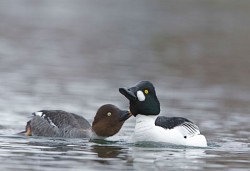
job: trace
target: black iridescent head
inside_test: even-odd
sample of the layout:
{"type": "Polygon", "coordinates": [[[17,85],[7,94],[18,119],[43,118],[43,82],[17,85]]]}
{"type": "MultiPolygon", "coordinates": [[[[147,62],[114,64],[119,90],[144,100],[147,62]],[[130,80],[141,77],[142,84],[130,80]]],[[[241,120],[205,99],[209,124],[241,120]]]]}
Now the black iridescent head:
{"type": "Polygon", "coordinates": [[[119,92],[125,96],[130,102],[130,109],[131,113],[135,116],[138,114],[147,115],[158,115],[160,112],[160,104],[158,99],[156,95],[155,89],[152,83],[148,81],[140,81],[140,82],[133,86],[129,88],[119,88],[119,92]]]}

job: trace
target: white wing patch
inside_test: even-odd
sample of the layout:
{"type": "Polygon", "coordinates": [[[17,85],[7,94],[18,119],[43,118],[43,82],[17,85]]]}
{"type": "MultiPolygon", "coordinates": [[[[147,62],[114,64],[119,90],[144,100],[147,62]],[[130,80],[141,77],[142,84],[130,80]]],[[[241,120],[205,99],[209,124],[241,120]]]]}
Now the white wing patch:
{"type": "Polygon", "coordinates": [[[194,124],[190,122],[185,122],[180,125],[178,127],[184,136],[192,136],[190,137],[197,135],[201,134],[200,133],[198,126],[197,126],[194,124]]]}
{"type": "Polygon", "coordinates": [[[48,121],[52,126],[57,127],[48,116],[47,119],[48,121]]]}
{"type": "Polygon", "coordinates": [[[37,111],[39,112],[34,112],[33,115],[35,116],[39,116],[43,118],[44,118],[43,112],[37,111]]]}
{"type": "Polygon", "coordinates": [[[40,111],[32,113],[34,116],[39,116],[44,119],[48,121],[49,124],[55,127],[57,127],[50,118],[46,116],[46,114],[40,111]]]}

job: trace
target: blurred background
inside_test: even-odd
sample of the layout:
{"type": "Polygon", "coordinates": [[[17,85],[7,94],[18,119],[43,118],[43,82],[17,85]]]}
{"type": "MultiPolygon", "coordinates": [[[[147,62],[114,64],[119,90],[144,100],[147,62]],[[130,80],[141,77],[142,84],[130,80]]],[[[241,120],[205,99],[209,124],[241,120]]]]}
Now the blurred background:
{"type": "MultiPolygon", "coordinates": [[[[176,154],[172,155],[179,164],[169,167],[176,169],[180,167],[195,166],[200,170],[206,166],[208,171],[215,168],[221,170],[235,167],[249,169],[248,161],[250,134],[249,122],[250,118],[250,47],[250,1],[246,0],[143,0],[132,1],[114,0],[99,1],[95,0],[31,0],[13,1],[1,0],[0,6],[0,136],[12,135],[23,129],[32,112],[43,109],[59,109],[77,113],[85,117],[91,122],[98,107],[107,103],[112,103],[124,109],[128,109],[128,102],[118,91],[119,87],[130,86],[141,80],[149,80],[154,83],[161,105],[161,115],[186,117],[194,121],[206,136],[210,144],[220,144],[221,148],[201,152],[201,156],[194,152],[192,160],[186,160],[188,155],[176,154]]],[[[20,147],[20,140],[0,138],[2,161],[7,161],[1,168],[8,168],[14,163],[22,161],[21,157],[7,160],[5,156],[16,156],[20,151],[10,151],[20,147]],[[9,147],[6,142],[10,143],[9,147]]],[[[137,158],[144,157],[139,163],[131,163],[130,153],[120,147],[115,149],[116,155],[122,155],[121,160],[129,156],[128,166],[123,163],[115,162],[119,167],[132,168],[136,165],[137,168],[147,168],[143,163],[146,156],[154,158],[146,152],[139,151],[137,158]]],[[[129,136],[134,130],[134,118],[130,118],[125,124],[118,136],[129,136]]],[[[84,154],[90,161],[88,167],[92,167],[93,158],[88,158],[88,154],[96,153],[96,146],[93,152],[84,154]]],[[[16,167],[26,169],[33,164],[32,160],[28,165],[22,164],[16,167]]],[[[151,154],[172,156],[162,150],[151,154]]],[[[36,152],[31,145],[27,147],[23,139],[25,148],[31,148],[31,152],[36,152]]],[[[43,170],[49,170],[45,159],[43,170]]],[[[166,166],[167,162],[159,162],[161,166],[166,166]]],[[[75,167],[83,165],[79,162],[75,167]]],[[[71,166],[71,160],[66,166],[71,166]]],[[[103,168],[103,163],[97,166],[103,168]]],[[[150,164],[149,169],[155,166],[150,164]]],[[[60,160],[61,155],[56,157],[60,160]]]]}
{"type": "Polygon", "coordinates": [[[250,110],[249,104],[250,100],[249,92],[250,52],[250,1],[218,0],[197,1],[193,0],[183,1],[179,0],[171,1],[160,0],[152,1],[121,1],[117,0],[99,1],[83,1],[79,0],[67,1],[56,1],[46,0],[40,1],[25,0],[21,1],[0,1],[0,112],[2,128],[16,128],[21,129],[32,112],[42,109],[61,109],[83,114],[91,121],[97,108],[106,103],[113,103],[123,108],[128,108],[128,101],[118,93],[118,87],[129,86],[141,80],[150,80],[155,84],[162,106],[165,115],[183,115],[202,122],[205,128],[208,121],[201,116],[209,111],[214,118],[214,122],[218,122],[219,118],[228,118],[230,112],[238,112],[245,116],[250,110]]]}

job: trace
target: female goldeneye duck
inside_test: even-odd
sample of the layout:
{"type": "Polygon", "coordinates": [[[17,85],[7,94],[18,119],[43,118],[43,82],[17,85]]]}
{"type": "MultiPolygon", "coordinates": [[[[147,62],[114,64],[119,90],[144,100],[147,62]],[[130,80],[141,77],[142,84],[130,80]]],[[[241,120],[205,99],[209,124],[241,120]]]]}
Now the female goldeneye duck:
{"type": "Polygon", "coordinates": [[[91,127],[90,123],[83,117],[78,115],[60,110],[43,110],[33,113],[33,118],[27,122],[26,129],[24,132],[28,136],[32,135],[50,137],[78,138],[89,138],[93,139],[98,138],[104,138],[115,135],[121,128],[123,124],[131,115],[129,111],[121,110],[117,107],[111,104],[107,104],[100,107],[95,115],[94,120],[91,127]]]}
{"type": "Polygon", "coordinates": [[[119,88],[119,92],[125,96],[129,100],[130,104],[130,111],[132,115],[136,117],[136,123],[134,133],[131,138],[131,142],[149,141],[156,142],[164,142],[172,144],[188,146],[205,147],[207,146],[207,142],[205,136],[200,134],[199,128],[195,124],[189,120],[185,118],[179,117],[173,117],[157,116],[160,112],[160,103],[156,95],[154,86],[151,82],[147,81],[141,81],[134,86],[127,88],[119,88]]]}

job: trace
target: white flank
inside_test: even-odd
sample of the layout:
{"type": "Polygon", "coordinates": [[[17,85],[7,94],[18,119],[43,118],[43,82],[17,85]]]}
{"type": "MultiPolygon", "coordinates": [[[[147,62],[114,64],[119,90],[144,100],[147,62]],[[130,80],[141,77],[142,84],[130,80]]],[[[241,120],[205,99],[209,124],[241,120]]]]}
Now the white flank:
{"type": "Polygon", "coordinates": [[[158,116],[150,116],[140,115],[140,114],[136,116],[136,123],[134,133],[129,141],[134,142],[146,141],[157,142],[163,142],[172,144],[188,146],[205,147],[207,146],[207,142],[205,137],[203,135],[199,134],[199,130],[194,131],[191,135],[190,130],[186,128],[186,124],[185,126],[183,125],[177,126],[172,129],[166,129],[159,126],[155,126],[155,121],[157,117],[158,116]]]}
{"type": "Polygon", "coordinates": [[[143,92],[141,91],[137,91],[137,97],[139,100],[140,101],[145,101],[146,98],[143,92]]]}

